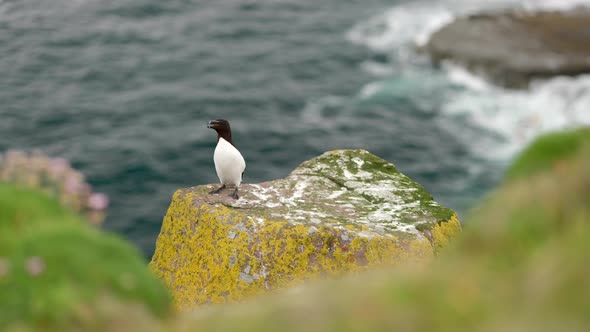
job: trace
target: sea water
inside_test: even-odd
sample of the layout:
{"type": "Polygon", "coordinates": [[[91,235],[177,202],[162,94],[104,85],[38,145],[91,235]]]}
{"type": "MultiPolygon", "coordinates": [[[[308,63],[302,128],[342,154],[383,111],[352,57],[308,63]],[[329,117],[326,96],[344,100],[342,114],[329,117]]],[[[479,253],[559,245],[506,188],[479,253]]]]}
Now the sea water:
{"type": "Polygon", "coordinates": [[[433,194],[436,200],[462,213],[499,182],[507,164],[524,146],[541,133],[590,123],[590,76],[559,78],[534,83],[529,91],[514,91],[497,87],[450,63],[435,69],[415,48],[427,41],[429,34],[458,15],[505,7],[568,9],[590,1],[498,1],[443,0],[411,1],[365,0],[116,0],[0,1],[0,150],[39,148],[52,155],[67,157],[87,175],[95,190],[106,192],[112,201],[105,227],[133,241],[149,258],[172,194],[178,188],[217,182],[212,159],[217,135],[205,126],[210,119],[225,118],[231,121],[235,142],[248,162],[244,182],[253,183],[284,177],[301,162],[331,149],[364,148],[390,161],[433,194]]]}

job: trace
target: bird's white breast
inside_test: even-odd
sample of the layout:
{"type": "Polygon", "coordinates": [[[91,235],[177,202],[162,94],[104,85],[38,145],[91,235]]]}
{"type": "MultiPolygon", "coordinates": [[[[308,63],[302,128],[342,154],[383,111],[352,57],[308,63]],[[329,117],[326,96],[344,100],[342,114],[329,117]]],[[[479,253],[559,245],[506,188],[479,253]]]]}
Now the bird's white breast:
{"type": "Polygon", "coordinates": [[[231,144],[223,138],[219,138],[219,140],[214,153],[214,161],[217,174],[222,184],[239,186],[242,180],[242,174],[245,169],[245,161],[240,152],[231,144]]]}

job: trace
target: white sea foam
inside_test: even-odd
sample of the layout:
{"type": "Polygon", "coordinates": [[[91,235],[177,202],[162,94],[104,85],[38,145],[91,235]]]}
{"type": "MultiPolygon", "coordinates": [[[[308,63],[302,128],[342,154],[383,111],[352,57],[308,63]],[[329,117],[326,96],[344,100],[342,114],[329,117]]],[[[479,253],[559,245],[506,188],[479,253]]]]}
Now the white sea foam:
{"type": "MultiPolygon", "coordinates": [[[[447,63],[442,66],[448,82],[446,95],[441,105],[440,125],[464,142],[477,154],[487,158],[507,160],[538,135],[550,131],[590,124],[590,75],[571,78],[560,77],[536,83],[527,91],[515,91],[497,87],[459,66],[447,63]]],[[[387,54],[392,58],[383,63],[364,62],[361,68],[378,79],[362,88],[358,97],[365,100],[389,88],[383,83],[395,75],[399,79],[406,79],[397,73],[415,57],[414,48],[425,43],[433,32],[458,16],[480,11],[507,8],[519,8],[527,10],[569,10],[581,6],[590,7],[590,0],[498,0],[482,1],[461,0],[419,1],[398,5],[353,27],[347,36],[353,43],[364,45],[373,51],[387,54]]],[[[428,82],[436,79],[432,73],[425,69],[423,81],[428,82]]]]}
{"type": "Polygon", "coordinates": [[[381,77],[386,77],[391,76],[395,73],[395,69],[389,64],[369,60],[361,62],[361,68],[366,72],[374,76],[381,77]]]}
{"type": "MultiPolygon", "coordinates": [[[[590,125],[590,113],[587,108],[590,103],[590,74],[577,77],[559,77],[545,81],[536,82],[528,91],[515,91],[492,87],[484,91],[479,91],[468,89],[454,93],[442,108],[442,112],[452,119],[463,118],[472,125],[489,131],[497,137],[487,146],[487,150],[473,149],[480,152],[482,156],[493,156],[508,158],[517,152],[534,138],[543,133],[560,129],[569,128],[585,125],[590,125]]],[[[458,130],[452,130],[458,134],[466,132],[458,130]]],[[[473,138],[463,137],[469,139],[473,142],[473,138]]]]}
{"type": "Polygon", "coordinates": [[[375,51],[389,52],[395,48],[402,47],[408,44],[415,43],[420,44],[426,41],[430,33],[452,20],[453,16],[451,12],[447,8],[438,5],[434,5],[430,2],[421,1],[414,3],[401,5],[393,7],[384,13],[369,19],[356,25],[348,34],[348,39],[357,44],[365,45],[375,51]]]}
{"type": "Polygon", "coordinates": [[[361,99],[365,99],[369,98],[373,96],[383,89],[383,85],[379,82],[373,82],[366,85],[361,89],[360,94],[359,94],[361,99]]]}
{"type": "Polygon", "coordinates": [[[443,62],[443,68],[446,72],[450,81],[455,84],[463,86],[471,90],[478,91],[489,91],[493,86],[483,78],[474,74],[467,70],[463,67],[447,61],[443,62]]]}
{"type": "Polygon", "coordinates": [[[586,7],[590,6],[590,1],[586,0],[528,0],[526,1],[522,1],[522,6],[525,8],[532,9],[561,10],[569,10],[574,9],[578,7],[586,7]]]}
{"type": "Polygon", "coordinates": [[[461,0],[444,0],[442,1],[418,1],[396,5],[383,13],[359,23],[350,30],[347,36],[354,43],[364,45],[375,51],[385,52],[398,51],[403,51],[403,47],[409,45],[424,45],[429,39],[431,34],[458,16],[485,10],[495,10],[505,8],[519,8],[527,10],[569,10],[579,7],[590,7],[590,0],[493,0],[483,1],[461,0]]]}

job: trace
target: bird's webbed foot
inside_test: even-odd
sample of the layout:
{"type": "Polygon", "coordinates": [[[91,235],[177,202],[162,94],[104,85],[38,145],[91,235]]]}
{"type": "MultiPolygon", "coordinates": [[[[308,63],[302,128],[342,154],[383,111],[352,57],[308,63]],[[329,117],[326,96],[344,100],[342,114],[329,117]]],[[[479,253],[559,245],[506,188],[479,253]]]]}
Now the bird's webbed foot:
{"type": "Polygon", "coordinates": [[[222,190],[226,188],[226,186],[224,183],[220,188],[210,191],[209,194],[219,194],[222,190]]]}
{"type": "Polygon", "coordinates": [[[229,195],[231,197],[237,200],[238,199],[239,199],[238,191],[238,187],[237,186],[233,193],[229,195]]]}

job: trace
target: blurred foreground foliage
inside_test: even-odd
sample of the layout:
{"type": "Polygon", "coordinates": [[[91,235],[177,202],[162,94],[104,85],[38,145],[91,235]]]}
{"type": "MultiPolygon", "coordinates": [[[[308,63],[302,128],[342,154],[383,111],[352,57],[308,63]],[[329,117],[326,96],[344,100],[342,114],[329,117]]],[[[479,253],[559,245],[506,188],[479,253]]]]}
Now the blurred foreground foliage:
{"type": "MultiPolygon", "coordinates": [[[[161,319],[140,307],[102,296],[94,307],[79,309],[72,301],[69,308],[74,308],[76,325],[63,325],[69,328],[91,331],[355,331],[587,331],[590,324],[590,221],[590,138],[582,131],[575,132],[573,141],[563,135],[571,137],[572,132],[549,135],[554,141],[541,138],[519,157],[508,174],[509,180],[487,197],[468,216],[463,234],[430,264],[367,272],[342,279],[315,283],[302,288],[256,298],[242,304],[207,306],[179,316],[161,319]],[[538,146],[551,146],[547,150],[538,146]],[[96,319],[81,319],[88,316],[96,319]]],[[[37,240],[26,237],[15,242],[34,251],[56,241],[82,244],[91,242],[89,238],[73,239],[75,233],[56,238],[44,232],[37,240]]],[[[15,257],[28,256],[26,249],[14,249],[15,257]]],[[[28,292],[51,293],[41,288],[28,288],[28,292]]],[[[112,270],[126,268],[112,262],[112,270]]],[[[96,276],[81,274],[79,281],[96,276]]],[[[10,308],[3,302],[0,315],[10,308]]],[[[68,302],[56,301],[50,303],[56,307],[68,302]]],[[[11,296],[10,304],[18,303],[17,296],[11,296]]],[[[33,278],[22,273],[23,281],[33,278]]],[[[7,280],[0,277],[0,287],[7,280]]],[[[31,295],[31,301],[42,301],[31,295]]],[[[6,297],[2,289],[2,303],[6,297]]]]}
{"type": "Polygon", "coordinates": [[[510,180],[530,176],[537,172],[552,168],[559,167],[562,162],[567,162],[567,160],[578,154],[583,147],[587,147],[588,142],[590,142],[590,128],[580,128],[580,129],[562,132],[556,132],[544,135],[535,140],[530,146],[525,149],[509,168],[506,173],[507,180],[510,180]]]}
{"type": "Polygon", "coordinates": [[[169,310],[170,299],[167,290],[148,270],[145,261],[134,247],[118,237],[103,232],[87,221],[88,214],[67,204],[51,193],[20,181],[6,182],[0,182],[0,329],[75,330],[88,330],[89,326],[96,328],[121,316],[124,311],[113,311],[101,307],[105,304],[122,306],[151,315],[163,317],[169,310]]]}
{"type": "Polygon", "coordinates": [[[88,221],[95,224],[99,224],[103,221],[108,204],[108,197],[102,193],[93,192],[91,185],[87,182],[84,175],[79,171],[73,168],[67,160],[62,158],[52,158],[39,151],[29,153],[17,150],[9,150],[5,154],[0,153],[0,182],[32,189],[46,193],[74,212],[83,216],[88,221]]]}

